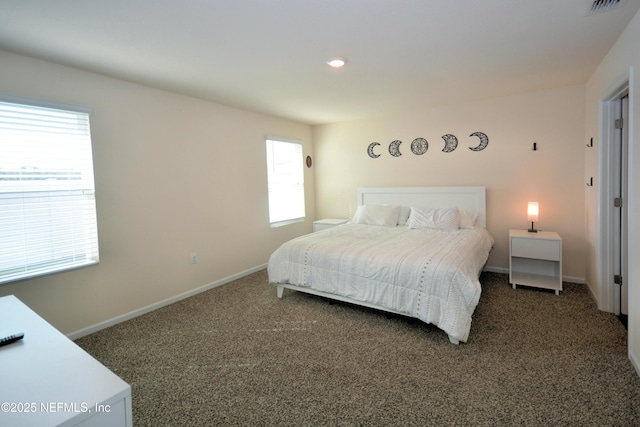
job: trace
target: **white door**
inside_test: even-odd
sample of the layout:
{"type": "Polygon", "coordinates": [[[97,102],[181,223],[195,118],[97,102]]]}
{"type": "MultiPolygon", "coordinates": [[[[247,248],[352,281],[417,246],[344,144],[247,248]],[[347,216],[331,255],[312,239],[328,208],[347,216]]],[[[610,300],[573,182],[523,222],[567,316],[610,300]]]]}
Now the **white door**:
{"type": "Polygon", "coordinates": [[[624,95],[617,103],[614,109],[616,114],[613,153],[612,162],[613,178],[614,212],[613,216],[614,228],[613,234],[614,244],[614,269],[615,281],[619,287],[619,301],[615,302],[617,310],[623,318],[624,323],[628,312],[627,254],[628,242],[627,215],[628,159],[628,95],[624,95]]]}

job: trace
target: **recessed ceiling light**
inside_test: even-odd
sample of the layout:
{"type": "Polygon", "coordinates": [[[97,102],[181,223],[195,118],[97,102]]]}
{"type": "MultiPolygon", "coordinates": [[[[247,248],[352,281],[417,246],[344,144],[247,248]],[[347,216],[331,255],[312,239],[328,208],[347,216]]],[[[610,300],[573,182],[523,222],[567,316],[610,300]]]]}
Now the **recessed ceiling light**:
{"type": "Polygon", "coordinates": [[[347,60],[344,58],[338,57],[334,57],[327,61],[328,65],[334,68],[338,68],[342,67],[346,64],[347,60]]]}

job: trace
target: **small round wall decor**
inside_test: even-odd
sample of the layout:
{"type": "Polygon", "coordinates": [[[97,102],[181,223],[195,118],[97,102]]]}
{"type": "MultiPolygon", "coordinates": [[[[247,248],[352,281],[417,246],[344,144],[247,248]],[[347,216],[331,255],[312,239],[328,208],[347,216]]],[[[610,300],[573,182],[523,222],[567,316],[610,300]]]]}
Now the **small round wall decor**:
{"type": "Polygon", "coordinates": [[[428,149],[428,142],[426,139],[422,138],[417,138],[412,141],[411,146],[411,151],[416,155],[422,155],[426,153],[428,149]]]}

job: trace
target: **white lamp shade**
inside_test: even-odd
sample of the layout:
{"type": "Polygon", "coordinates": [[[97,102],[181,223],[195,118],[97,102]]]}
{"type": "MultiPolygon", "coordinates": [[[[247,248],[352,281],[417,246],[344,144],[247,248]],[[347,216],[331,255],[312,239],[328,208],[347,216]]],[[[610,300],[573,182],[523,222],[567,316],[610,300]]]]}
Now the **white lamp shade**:
{"type": "Polygon", "coordinates": [[[528,210],[527,208],[528,221],[536,222],[538,221],[539,213],[539,206],[538,202],[528,202],[528,210]]]}

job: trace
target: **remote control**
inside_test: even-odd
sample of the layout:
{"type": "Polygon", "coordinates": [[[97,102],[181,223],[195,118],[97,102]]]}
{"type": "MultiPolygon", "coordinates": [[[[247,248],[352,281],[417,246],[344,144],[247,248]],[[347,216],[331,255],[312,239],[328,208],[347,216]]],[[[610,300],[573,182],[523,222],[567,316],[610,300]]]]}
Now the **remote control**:
{"type": "Polygon", "coordinates": [[[24,333],[18,333],[16,334],[10,335],[6,337],[0,338],[0,346],[3,346],[12,343],[21,339],[24,337],[24,333]]]}

